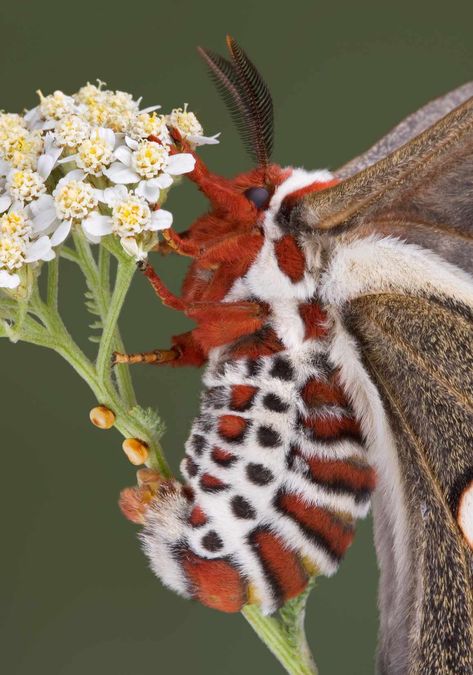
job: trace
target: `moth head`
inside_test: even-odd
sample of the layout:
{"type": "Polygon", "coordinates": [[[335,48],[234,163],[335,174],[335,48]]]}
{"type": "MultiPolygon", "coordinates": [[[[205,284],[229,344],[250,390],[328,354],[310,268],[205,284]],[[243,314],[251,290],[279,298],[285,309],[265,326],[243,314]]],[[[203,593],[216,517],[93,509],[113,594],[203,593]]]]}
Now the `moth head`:
{"type": "Polygon", "coordinates": [[[283,168],[271,161],[274,139],[274,122],[273,103],[268,87],[255,67],[243,50],[232,37],[227,35],[228,59],[207,49],[199,48],[199,53],[208,67],[210,74],[230,112],[245,147],[255,164],[255,168],[231,179],[211,173],[199,157],[194,153],[196,164],[194,170],[187,175],[209,199],[211,208],[208,213],[196,220],[190,228],[193,237],[205,242],[216,237],[242,233],[260,228],[267,235],[269,222],[274,235],[276,216],[284,200],[284,208],[293,199],[312,190],[319,190],[327,184],[332,184],[332,176],[327,172],[307,172],[302,169],[283,168]]]}

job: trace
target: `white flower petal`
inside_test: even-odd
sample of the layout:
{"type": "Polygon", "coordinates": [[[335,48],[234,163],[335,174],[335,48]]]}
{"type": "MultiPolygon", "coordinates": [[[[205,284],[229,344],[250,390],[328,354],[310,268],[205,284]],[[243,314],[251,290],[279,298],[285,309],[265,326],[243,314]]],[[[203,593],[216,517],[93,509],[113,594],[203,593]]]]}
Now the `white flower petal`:
{"type": "Polygon", "coordinates": [[[86,219],[82,221],[82,226],[85,232],[95,237],[101,237],[110,234],[113,230],[113,220],[108,216],[101,215],[97,213],[93,213],[86,219]]]}
{"type": "Polygon", "coordinates": [[[103,174],[111,180],[112,182],[120,184],[127,184],[139,182],[140,177],[137,173],[130,169],[120,162],[114,162],[109,168],[103,170],[103,174]]]}
{"type": "Polygon", "coordinates": [[[139,114],[148,113],[149,113],[161,108],[161,105],[153,105],[155,106],[150,106],[143,109],[139,111],[139,114]]]}
{"type": "Polygon", "coordinates": [[[20,200],[17,200],[13,202],[9,210],[10,211],[19,211],[24,209],[24,202],[20,200]]]}
{"type": "Polygon", "coordinates": [[[49,176],[56,163],[56,160],[53,155],[47,154],[43,154],[38,158],[37,167],[37,171],[43,180],[46,180],[49,176]]]}
{"type": "Polygon", "coordinates": [[[128,147],[132,150],[136,150],[139,146],[139,144],[137,140],[133,139],[128,136],[125,136],[125,142],[128,147]]]}
{"type": "Polygon", "coordinates": [[[60,188],[72,181],[81,181],[84,179],[85,175],[84,171],[80,170],[81,169],[77,169],[69,172],[62,178],[58,182],[53,194],[55,194],[58,190],[60,188]]]}
{"type": "Polygon", "coordinates": [[[115,135],[112,129],[99,127],[101,128],[98,128],[98,136],[108,144],[112,149],[115,145],[115,135]]]}
{"type": "Polygon", "coordinates": [[[44,258],[45,255],[48,256],[51,250],[51,242],[49,236],[43,236],[31,243],[26,247],[26,251],[25,262],[34,262],[44,258]]]}
{"type": "Polygon", "coordinates": [[[57,164],[60,165],[68,163],[75,162],[78,156],[77,154],[71,154],[73,155],[68,155],[61,158],[57,161],[57,164]]]}
{"type": "Polygon", "coordinates": [[[124,145],[120,145],[114,152],[114,157],[128,167],[131,167],[132,159],[132,153],[130,148],[124,145]]]}
{"type": "Polygon", "coordinates": [[[10,163],[5,160],[0,159],[0,174],[1,176],[5,176],[9,173],[12,168],[10,164],[10,163]]]}
{"type": "Polygon", "coordinates": [[[42,260],[47,261],[53,260],[56,256],[56,254],[54,250],[52,249],[48,252],[50,253],[45,253],[42,258],[42,260]]]}
{"type": "Polygon", "coordinates": [[[33,232],[36,233],[44,232],[45,231],[54,224],[57,219],[56,208],[51,208],[49,209],[45,209],[40,211],[32,218],[33,232]]]}
{"type": "Polygon", "coordinates": [[[137,260],[142,260],[146,259],[147,255],[146,251],[139,247],[138,243],[134,238],[130,237],[120,238],[120,242],[123,248],[129,255],[133,257],[137,260]]]}
{"type": "Polygon", "coordinates": [[[54,199],[51,195],[43,194],[35,201],[31,202],[30,207],[31,212],[35,216],[40,212],[46,210],[54,208],[54,199]]]}
{"type": "Polygon", "coordinates": [[[56,157],[56,159],[59,157],[62,151],[62,148],[56,145],[55,140],[55,135],[51,132],[46,133],[44,145],[46,154],[50,154],[56,157]]]}
{"type": "Polygon", "coordinates": [[[39,106],[37,106],[27,111],[24,115],[24,120],[28,123],[32,121],[37,117],[39,116],[39,106]]]}
{"type": "Polygon", "coordinates": [[[195,166],[196,161],[192,154],[188,153],[180,153],[171,156],[167,159],[166,172],[172,175],[181,175],[189,172],[193,170],[195,166]]]}
{"type": "Polygon", "coordinates": [[[102,238],[98,236],[94,236],[88,233],[87,231],[83,230],[86,240],[90,243],[95,244],[99,244],[101,239],[102,238]]]}
{"type": "Polygon", "coordinates": [[[153,211],[151,215],[151,219],[150,224],[146,229],[155,231],[160,230],[167,229],[171,226],[173,221],[173,217],[172,213],[166,210],[162,209],[158,209],[157,211],[153,211]]]}
{"type": "Polygon", "coordinates": [[[127,198],[128,192],[127,188],[123,185],[117,185],[111,188],[106,188],[103,192],[103,197],[102,201],[111,207],[122,201],[127,198]]]}
{"type": "Polygon", "coordinates": [[[187,140],[192,144],[197,146],[218,144],[220,142],[219,140],[220,132],[213,136],[209,137],[198,135],[191,135],[187,136],[187,140]]]}
{"type": "Polygon", "coordinates": [[[0,197],[0,213],[2,213],[7,210],[10,206],[12,202],[11,196],[7,193],[6,193],[0,197]]]}
{"type": "Polygon", "coordinates": [[[151,203],[156,203],[158,200],[160,192],[160,188],[159,184],[158,179],[152,179],[145,181],[141,181],[134,193],[142,197],[151,203]]]}
{"type": "Polygon", "coordinates": [[[41,124],[40,127],[43,130],[50,130],[54,129],[56,125],[56,121],[53,119],[48,119],[41,124]]]}
{"type": "Polygon", "coordinates": [[[51,245],[56,246],[62,243],[66,239],[70,232],[72,223],[69,221],[62,221],[56,229],[54,233],[51,237],[51,245]]]}
{"type": "Polygon", "coordinates": [[[165,173],[164,173],[155,179],[157,182],[158,186],[162,189],[167,189],[173,183],[173,179],[169,174],[165,173]]]}
{"type": "Polygon", "coordinates": [[[0,288],[6,288],[13,289],[17,287],[20,283],[20,279],[19,275],[15,273],[11,274],[5,270],[0,270],[0,288]]]}

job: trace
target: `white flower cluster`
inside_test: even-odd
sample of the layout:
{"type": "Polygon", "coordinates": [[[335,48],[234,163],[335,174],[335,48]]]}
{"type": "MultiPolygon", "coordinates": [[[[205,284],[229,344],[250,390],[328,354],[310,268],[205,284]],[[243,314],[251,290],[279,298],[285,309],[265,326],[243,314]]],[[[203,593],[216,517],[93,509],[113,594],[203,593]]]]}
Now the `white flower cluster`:
{"type": "Polygon", "coordinates": [[[158,114],[159,105],[140,110],[140,101],[125,92],[108,90],[100,80],[97,85],[87,84],[70,97],[59,90],[46,96],[39,92],[39,105],[23,114],[0,113],[0,288],[16,288],[21,282],[21,274],[26,264],[55,258],[54,248],[65,241],[72,229],[80,230],[91,243],[98,243],[103,235],[117,235],[124,249],[137,259],[143,259],[157,240],[157,232],[172,225],[172,214],[160,207],[176,177],[192,171],[196,162],[192,153],[179,151],[173,142],[169,129],[174,128],[192,149],[199,145],[218,143],[217,136],[206,137],[196,116],[185,107],[175,109],[168,115],[158,114]]]}

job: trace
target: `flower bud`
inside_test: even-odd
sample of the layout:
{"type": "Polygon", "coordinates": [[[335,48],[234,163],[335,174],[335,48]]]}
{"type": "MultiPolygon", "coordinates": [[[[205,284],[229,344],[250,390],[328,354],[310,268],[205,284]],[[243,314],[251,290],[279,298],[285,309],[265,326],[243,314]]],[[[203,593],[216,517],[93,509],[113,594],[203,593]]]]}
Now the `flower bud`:
{"type": "Polygon", "coordinates": [[[159,487],[163,482],[163,478],[160,473],[152,469],[148,468],[142,468],[137,471],[137,482],[139,487],[149,486],[152,490],[157,491],[159,487]]]}
{"type": "Polygon", "coordinates": [[[149,454],[148,448],[146,444],[138,439],[134,438],[131,438],[123,440],[122,447],[130,462],[134,465],[138,466],[144,464],[148,458],[149,454]]]}
{"type": "Polygon", "coordinates": [[[116,418],[115,413],[105,406],[101,405],[95,407],[90,411],[89,416],[92,423],[97,427],[101,429],[109,429],[114,425],[116,418]]]}

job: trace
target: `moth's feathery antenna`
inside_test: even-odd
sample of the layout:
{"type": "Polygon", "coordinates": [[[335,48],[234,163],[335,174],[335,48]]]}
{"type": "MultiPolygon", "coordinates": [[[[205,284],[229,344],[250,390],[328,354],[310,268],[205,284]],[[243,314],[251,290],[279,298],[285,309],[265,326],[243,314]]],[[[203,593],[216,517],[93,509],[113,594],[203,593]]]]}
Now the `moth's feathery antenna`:
{"type": "Polygon", "coordinates": [[[232,62],[211,51],[201,48],[197,49],[206,63],[219,92],[228,108],[240,134],[244,145],[247,150],[260,166],[266,166],[269,162],[273,144],[274,133],[273,106],[271,96],[267,86],[253,64],[233,38],[227,35],[227,44],[232,58],[232,62]]]}

